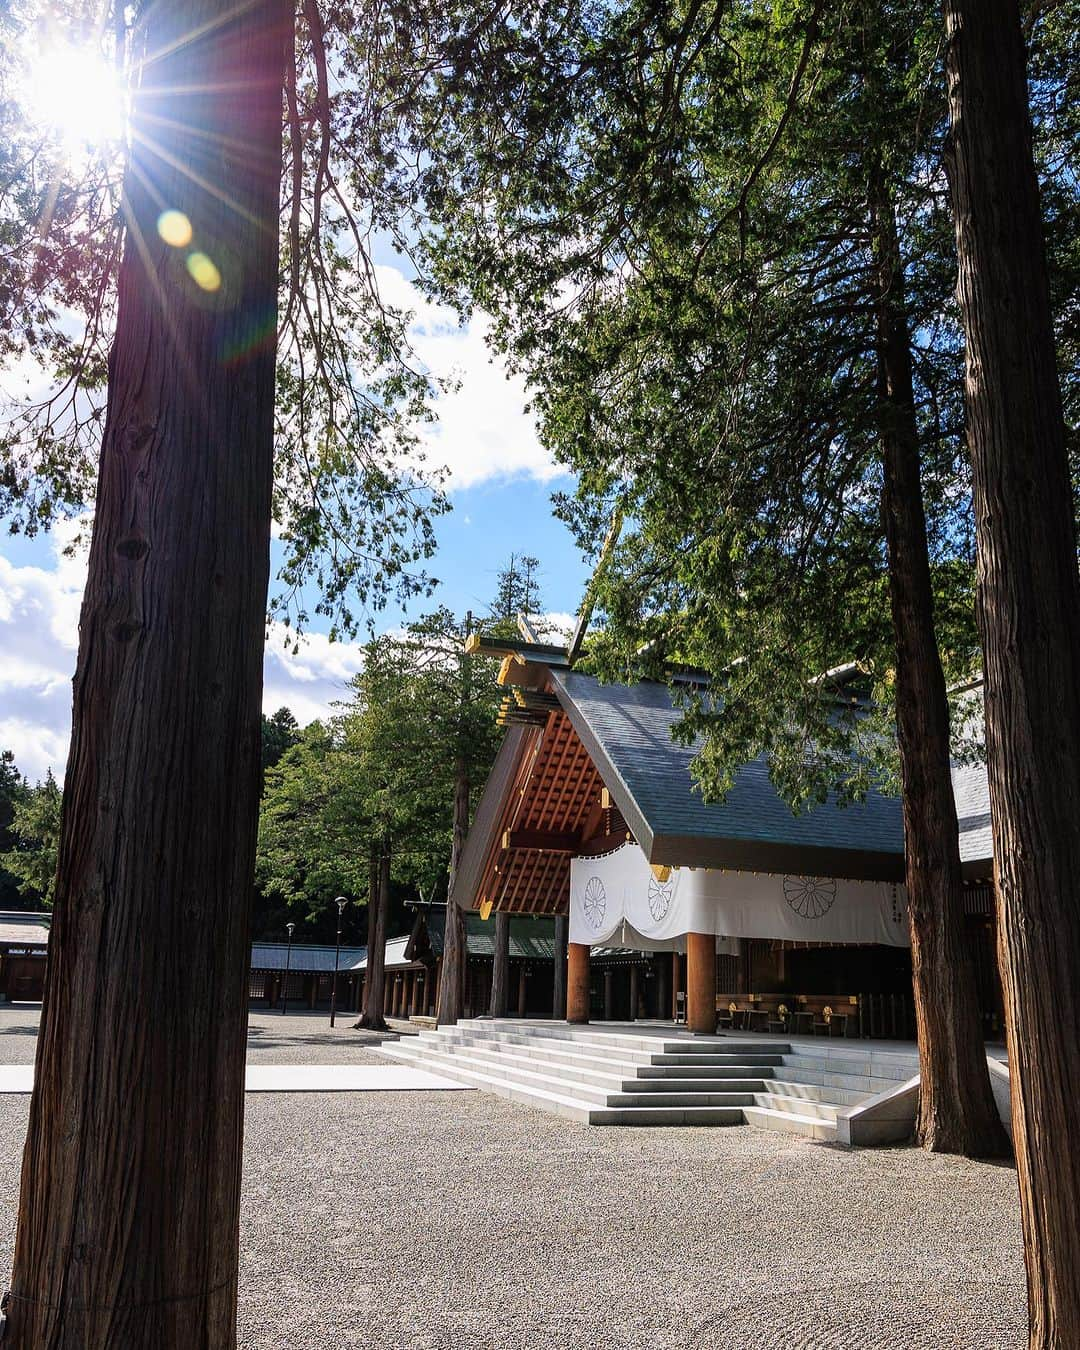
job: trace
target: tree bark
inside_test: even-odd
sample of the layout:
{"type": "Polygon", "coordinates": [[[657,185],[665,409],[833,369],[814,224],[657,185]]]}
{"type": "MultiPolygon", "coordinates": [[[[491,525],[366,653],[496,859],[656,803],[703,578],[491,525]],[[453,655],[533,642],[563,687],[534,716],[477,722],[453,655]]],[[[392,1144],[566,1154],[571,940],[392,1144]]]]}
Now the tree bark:
{"type": "Polygon", "coordinates": [[[903,271],[892,199],[876,170],[870,189],[877,299],[880,440],[883,460],[882,510],[887,541],[889,590],[896,651],[895,692],[904,825],[906,881],[921,1080],[915,1139],[926,1149],[980,1157],[1005,1156],[1010,1148],[993,1099],[980,1020],[973,956],[963,914],[959,832],[951,780],[948,700],[935,628],[903,271]]]}
{"type": "Polygon", "coordinates": [[[951,128],[951,178],[959,267],[959,295],[967,339],[965,396],[974,492],[988,764],[999,926],[999,949],[1011,1070],[1013,1123],[1028,1281],[1031,1347],[1071,1347],[1080,1343],[1080,1122],[1074,1097],[1080,1078],[1080,663],[1080,580],[1037,179],[1033,162],[1020,12],[1016,0],[946,0],[947,72],[951,128]]]}
{"type": "Polygon", "coordinates": [[[385,968],[385,952],[390,890],[390,876],[392,849],[389,838],[385,838],[371,851],[369,882],[369,904],[367,974],[365,983],[362,1015],[354,1026],[359,1029],[388,1030],[384,1014],[385,968]]]}
{"type": "Polygon", "coordinates": [[[282,86],[291,12],[275,0],[225,13],[208,0],[145,9],[139,46],[153,54],[135,108],[132,159],[124,184],[127,221],[88,576],[82,611],[53,924],[22,1179],[6,1345],[22,1350],[218,1350],[234,1346],[250,913],[260,774],[262,659],[271,511],[282,86]],[[182,211],[218,277],[160,238],[157,219],[165,208],[182,211]]]}
{"type": "Polygon", "coordinates": [[[456,758],[452,842],[447,907],[444,936],[443,967],[438,999],[437,1022],[444,1025],[455,1024],[461,1014],[467,953],[463,917],[455,894],[460,860],[468,828],[470,791],[468,762],[463,752],[456,758]]]}
{"type": "Polygon", "coordinates": [[[490,1004],[490,1015],[494,1018],[506,1017],[508,998],[509,966],[509,928],[510,916],[508,912],[497,911],[495,915],[495,937],[492,982],[490,1004]]]}

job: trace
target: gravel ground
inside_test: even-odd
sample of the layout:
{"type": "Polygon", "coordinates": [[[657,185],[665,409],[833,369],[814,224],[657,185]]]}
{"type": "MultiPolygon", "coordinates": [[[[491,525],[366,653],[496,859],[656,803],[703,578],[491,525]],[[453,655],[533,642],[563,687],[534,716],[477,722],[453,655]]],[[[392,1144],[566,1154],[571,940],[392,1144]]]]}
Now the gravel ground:
{"type": "MultiPolygon", "coordinates": [[[[529,1350],[543,1346],[613,1350],[918,1350],[929,1348],[1020,1350],[1025,1345],[1023,1275],[1015,1181],[1012,1169],[894,1149],[851,1152],[748,1128],[589,1128],[479,1093],[252,1094],[247,1103],[239,1341],[244,1350],[529,1350]]],[[[258,1015],[252,1017],[251,1058],[254,1062],[378,1062],[367,1037],[313,1015],[258,1015]]],[[[0,1270],[10,1268],[18,1166],[28,1097],[0,1097],[0,1270]]],[[[36,1014],[0,1010],[0,1062],[32,1059],[36,1014]]]]}

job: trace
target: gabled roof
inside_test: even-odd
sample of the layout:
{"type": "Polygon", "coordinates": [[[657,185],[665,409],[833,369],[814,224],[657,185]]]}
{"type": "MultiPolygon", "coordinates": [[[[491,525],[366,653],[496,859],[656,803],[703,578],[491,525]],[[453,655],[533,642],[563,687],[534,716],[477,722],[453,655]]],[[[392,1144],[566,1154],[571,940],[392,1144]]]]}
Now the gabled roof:
{"type": "Polygon", "coordinates": [[[738,771],[733,788],[723,803],[706,803],[694,786],[690,762],[703,746],[701,738],[686,747],[673,741],[671,731],[680,716],[666,684],[645,680],[633,685],[603,684],[589,675],[557,668],[550,671],[554,691],[650,863],[843,876],[859,879],[903,879],[903,830],[900,801],[872,790],[864,802],[845,806],[831,800],[799,816],[776,794],[763,756],[738,771]]]}
{"type": "MultiPolygon", "coordinates": [[[[603,852],[633,836],[652,864],[842,877],[857,880],[903,880],[904,870],[901,801],[873,790],[863,802],[843,806],[834,798],[802,814],[795,814],[773,788],[764,756],[741,768],[724,803],[706,803],[695,787],[690,764],[704,743],[677,744],[670,733],[681,715],[666,683],[604,684],[559,662],[542,662],[535,652],[508,654],[499,678],[517,698],[521,684],[545,696],[547,702],[518,700],[510,715],[511,726],[484,790],[459,863],[457,897],[463,907],[552,914],[566,912],[570,857],[603,852]]],[[[990,876],[992,855],[985,768],[953,768],[965,878],[980,879],[990,876]]]]}

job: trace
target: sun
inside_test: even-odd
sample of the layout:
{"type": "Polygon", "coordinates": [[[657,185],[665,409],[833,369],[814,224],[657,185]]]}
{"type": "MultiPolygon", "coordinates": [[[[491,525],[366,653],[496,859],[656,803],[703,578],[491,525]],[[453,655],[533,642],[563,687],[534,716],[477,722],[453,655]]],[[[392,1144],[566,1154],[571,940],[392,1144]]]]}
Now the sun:
{"type": "Polygon", "coordinates": [[[69,152],[94,152],[120,145],[126,139],[128,116],[128,92],[121,74],[100,49],[91,44],[76,45],[61,37],[48,36],[29,62],[26,90],[27,115],[42,129],[51,131],[69,152]]]}

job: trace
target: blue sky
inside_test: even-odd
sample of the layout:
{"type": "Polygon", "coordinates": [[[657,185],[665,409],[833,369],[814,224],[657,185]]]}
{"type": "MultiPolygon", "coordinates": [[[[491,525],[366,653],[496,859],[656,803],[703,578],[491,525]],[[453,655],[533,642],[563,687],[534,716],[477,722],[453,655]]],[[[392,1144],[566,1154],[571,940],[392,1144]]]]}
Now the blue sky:
{"type": "MultiPolygon", "coordinates": [[[[449,467],[452,512],[437,523],[439,548],[428,569],[441,583],[430,604],[443,603],[456,611],[482,611],[493,596],[497,575],[511,554],[531,554],[541,560],[540,582],[545,608],[560,623],[568,623],[579,603],[589,573],[566,528],[551,515],[550,493],[570,485],[539,445],[521,381],[509,378],[486,349],[484,316],[461,329],[451,312],[423,301],[396,267],[384,264],[379,270],[386,296],[416,312],[411,334],[420,357],[436,374],[457,376],[461,386],[439,405],[439,423],[424,434],[430,462],[449,467]]],[[[62,554],[75,531],[68,525],[32,540],[0,533],[0,747],[14,750],[19,767],[34,781],[50,767],[60,777],[64,768],[70,724],[71,681],[76,657],[78,613],[86,559],[62,554]]],[[[288,652],[282,632],[271,631],[267,652],[264,707],[269,711],[287,703],[303,723],[325,712],[360,664],[354,644],[330,644],[317,621],[297,657],[288,652]]],[[[378,630],[399,625],[402,614],[393,608],[378,618],[378,630]]]]}

